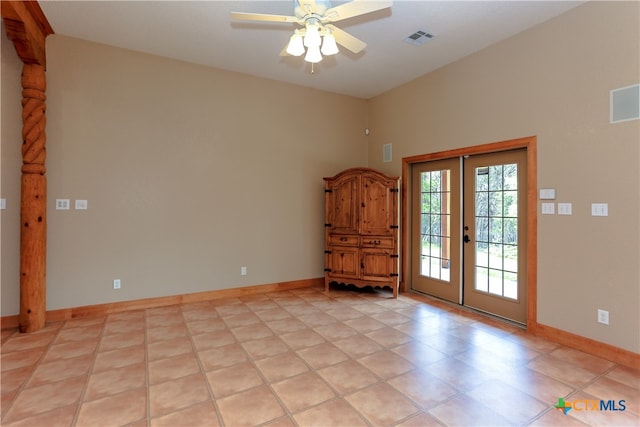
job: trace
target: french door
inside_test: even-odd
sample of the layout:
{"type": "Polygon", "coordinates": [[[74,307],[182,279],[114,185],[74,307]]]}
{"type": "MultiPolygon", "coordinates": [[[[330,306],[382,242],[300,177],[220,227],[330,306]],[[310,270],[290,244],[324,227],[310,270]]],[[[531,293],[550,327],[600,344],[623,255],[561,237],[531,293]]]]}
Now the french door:
{"type": "Polygon", "coordinates": [[[461,303],[461,219],[460,210],[461,200],[460,159],[454,158],[415,164],[413,165],[412,178],[412,199],[413,203],[412,214],[412,231],[411,248],[412,258],[411,281],[413,289],[453,302],[461,303]]]}
{"type": "Polygon", "coordinates": [[[527,158],[525,149],[412,164],[412,179],[411,284],[412,289],[525,324],[527,311],[526,266],[527,158]]]}

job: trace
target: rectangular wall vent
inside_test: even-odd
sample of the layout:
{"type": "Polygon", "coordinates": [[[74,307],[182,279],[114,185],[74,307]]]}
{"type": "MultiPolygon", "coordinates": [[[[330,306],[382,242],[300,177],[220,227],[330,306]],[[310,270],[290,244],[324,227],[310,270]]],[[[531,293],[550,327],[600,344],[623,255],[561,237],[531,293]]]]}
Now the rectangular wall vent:
{"type": "Polygon", "coordinates": [[[389,143],[383,145],[383,162],[391,162],[392,160],[392,145],[389,143]]]}
{"type": "Polygon", "coordinates": [[[632,120],[636,120],[640,118],[640,84],[639,84],[629,86],[612,90],[610,92],[610,122],[614,123],[632,120]]]}
{"type": "Polygon", "coordinates": [[[435,37],[434,35],[425,31],[418,30],[403,40],[409,44],[418,45],[422,45],[428,41],[435,37]]]}

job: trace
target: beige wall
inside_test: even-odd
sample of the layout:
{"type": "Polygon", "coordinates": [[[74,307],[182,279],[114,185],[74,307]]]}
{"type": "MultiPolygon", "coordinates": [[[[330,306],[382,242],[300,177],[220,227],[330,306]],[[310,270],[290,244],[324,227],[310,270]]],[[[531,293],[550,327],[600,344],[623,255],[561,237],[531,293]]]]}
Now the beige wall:
{"type": "Polygon", "coordinates": [[[370,101],[371,133],[369,147],[369,165],[391,174],[401,174],[401,158],[410,156],[534,135],[538,137],[538,188],[556,188],[558,202],[573,202],[573,216],[538,215],[538,322],[640,353],[640,223],[640,121],[609,124],[609,90],[640,82],[639,2],[620,3],[589,3],[539,26],[375,98],[370,101]],[[590,206],[595,202],[609,203],[609,218],[591,217],[590,206]],[[382,164],[382,146],[386,143],[393,143],[394,162],[382,164]],[[595,322],[598,307],[610,311],[610,326],[595,322]]]}
{"type": "MultiPolygon", "coordinates": [[[[366,101],[147,55],[55,35],[48,37],[47,139],[48,217],[47,309],[52,309],[321,277],[323,273],[324,176],[333,175],[346,167],[367,165],[366,101]],[[71,198],[71,211],[54,210],[55,198],[71,198]],[[75,199],[88,199],[88,211],[73,210],[75,199]],[[114,292],[111,281],[122,279],[122,289],[114,292]],[[248,276],[240,276],[241,265],[248,268],[248,276]]],[[[9,209],[2,212],[2,316],[19,313],[19,235],[20,103],[20,69],[12,45],[3,39],[2,158],[2,195],[8,199],[9,209]]]]}
{"type": "MultiPolygon", "coordinates": [[[[609,90],[639,82],[638,2],[620,3],[589,3],[555,19],[373,99],[369,102],[121,50],[58,36],[48,37],[48,176],[49,182],[48,309],[318,277],[322,271],[322,216],[323,210],[322,177],[352,166],[367,165],[399,176],[402,157],[533,135],[538,135],[538,186],[556,188],[559,202],[573,202],[574,216],[539,216],[538,322],[640,353],[640,176],[639,121],[609,125],[609,90]],[[88,199],[89,211],[54,211],[55,198],[88,199]],[[590,203],[609,202],[609,218],[590,217],[590,203]],[[595,322],[596,308],[610,310],[611,324],[606,327],[595,322]],[[382,143],[393,143],[393,163],[381,163],[382,143]],[[113,278],[123,279],[121,291],[110,290],[113,278]],[[248,266],[249,276],[239,276],[240,265],[248,266]],[[371,127],[368,146],[362,130],[371,127]]],[[[18,263],[20,99],[19,64],[2,31],[2,191],[10,207],[2,213],[2,316],[19,313],[18,263]]]]}

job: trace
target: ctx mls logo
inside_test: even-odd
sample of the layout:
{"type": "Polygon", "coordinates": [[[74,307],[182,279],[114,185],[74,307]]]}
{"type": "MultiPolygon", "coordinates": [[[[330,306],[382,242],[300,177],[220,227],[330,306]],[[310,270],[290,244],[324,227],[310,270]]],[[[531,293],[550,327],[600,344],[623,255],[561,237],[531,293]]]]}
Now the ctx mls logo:
{"type": "Polygon", "coordinates": [[[567,402],[565,402],[563,398],[558,398],[558,402],[555,406],[555,408],[561,411],[566,415],[572,408],[571,403],[567,402]]]}
{"type": "Polygon", "coordinates": [[[561,411],[566,415],[570,410],[581,411],[624,411],[626,408],[626,400],[621,400],[617,401],[611,400],[597,400],[585,399],[575,400],[571,402],[566,401],[562,398],[559,398],[557,404],[554,405],[555,408],[561,411]]]}

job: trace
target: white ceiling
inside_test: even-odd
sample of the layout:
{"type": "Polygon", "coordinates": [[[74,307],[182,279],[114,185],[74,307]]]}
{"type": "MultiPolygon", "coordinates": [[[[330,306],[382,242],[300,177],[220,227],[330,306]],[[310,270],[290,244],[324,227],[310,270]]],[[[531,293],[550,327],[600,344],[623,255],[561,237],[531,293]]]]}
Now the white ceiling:
{"type": "MultiPolygon", "coordinates": [[[[326,58],[314,67],[315,72],[311,75],[311,66],[300,57],[280,57],[280,52],[286,45],[296,25],[289,23],[260,23],[233,21],[229,16],[231,11],[292,15],[295,1],[62,1],[40,0],[40,4],[55,33],[204,65],[368,99],[547,20],[583,3],[579,1],[422,1],[395,0],[391,8],[338,22],[334,24],[367,43],[365,50],[356,56],[343,48],[339,54],[326,58]],[[419,29],[436,36],[420,47],[402,41],[419,29]]],[[[334,1],[335,6],[346,2],[334,1]]]]}

